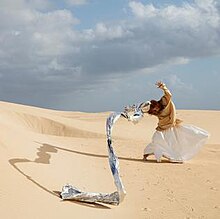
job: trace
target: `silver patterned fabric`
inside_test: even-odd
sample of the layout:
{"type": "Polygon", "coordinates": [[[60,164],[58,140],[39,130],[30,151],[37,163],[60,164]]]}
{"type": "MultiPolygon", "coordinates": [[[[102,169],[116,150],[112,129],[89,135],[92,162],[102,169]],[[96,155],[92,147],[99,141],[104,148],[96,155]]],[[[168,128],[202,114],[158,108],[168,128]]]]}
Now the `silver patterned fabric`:
{"type": "Polygon", "coordinates": [[[121,114],[122,113],[118,113],[114,112],[108,118],[106,124],[107,142],[109,158],[109,163],[110,167],[114,180],[117,190],[119,197],[119,203],[122,202],[126,194],[122,181],[119,174],[119,161],[113,149],[112,140],[112,134],[113,124],[120,118],[121,114]]]}
{"type": "Polygon", "coordinates": [[[119,196],[118,192],[108,193],[100,193],[84,192],[75,187],[71,186],[73,185],[68,185],[63,186],[61,194],[61,198],[64,200],[73,200],[92,203],[99,202],[101,202],[107,204],[119,205],[119,196]]]}
{"type": "Polygon", "coordinates": [[[62,191],[60,195],[63,200],[73,200],[92,203],[99,202],[107,204],[119,205],[124,199],[126,192],[119,174],[119,161],[113,149],[112,138],[112,131],[114,123],[121,117],[125,118],[129,121],[136,123],[143,117],[143,109],[148,109],[150,105],[149,101],[143,103],[126,107],[123,112],[115,112],[111,113],[107,119],[106,123],[106,127],[107,143],[109,163],[110,167],[114,180],[115,185],[118,190],[112,193],[101,193],[85,192],[71,185],[67,184],[63,186],[62,191]]]}

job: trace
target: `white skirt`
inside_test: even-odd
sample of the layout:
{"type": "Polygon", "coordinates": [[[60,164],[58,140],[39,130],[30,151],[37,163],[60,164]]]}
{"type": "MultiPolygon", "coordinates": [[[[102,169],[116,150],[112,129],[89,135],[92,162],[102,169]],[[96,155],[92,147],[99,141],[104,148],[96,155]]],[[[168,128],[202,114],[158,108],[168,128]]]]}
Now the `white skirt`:
{"type": "Polygon", "coordinates": [[[208,132],[202,129],[192,125],[180,125],[168,129],[163,131],[156,131],[152,138],[152,142],[146,146],[144,150],[144,154],[154,154],[158,162],[160,162],[161,157],[164,156],[168,158],[172,161],[180,162],[191,159],[195,154],[197,154],[200,149],[205,143],[209,136],[208,132]]]}

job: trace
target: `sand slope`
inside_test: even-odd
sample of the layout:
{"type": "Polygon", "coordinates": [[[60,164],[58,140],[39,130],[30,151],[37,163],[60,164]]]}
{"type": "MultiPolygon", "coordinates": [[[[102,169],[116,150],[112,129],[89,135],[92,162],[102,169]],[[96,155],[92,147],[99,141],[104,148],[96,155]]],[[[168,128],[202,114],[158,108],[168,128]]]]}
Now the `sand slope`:
{"type": "Polygon", "coordinates": [[[58,193],[64,184],[69,183],[86,191],[103,192],[114,192],[115,188],[108,163],[105,133],[105,122],[110,112],[99,113],[63,112],[3,102],[0,102],[0,171],[1,175],[0,182],[0,212],[1,218],[44,218],[112,218],[220,218],[220,134],[219,130],[220,118],[220,111],[178,111],[178,115],[187,123],[191,123],[207,130],[211,133],[211,137],[205,146],[194,159],[184,164],[172,164],[165,161],[161,163],[155,163],[153,158],[148,162],[142,162],[142,152],[145,146],[150,140],[156,126],[157,120],[151,116],[146,116],[137,126],[122,119],[117,122],[113,131],[114,145],[117,154],[120,159],[120,171],[127,195],[123,203],[119,206],[115,206],[100,204],[92,204],[60,200],[58,193]]]}

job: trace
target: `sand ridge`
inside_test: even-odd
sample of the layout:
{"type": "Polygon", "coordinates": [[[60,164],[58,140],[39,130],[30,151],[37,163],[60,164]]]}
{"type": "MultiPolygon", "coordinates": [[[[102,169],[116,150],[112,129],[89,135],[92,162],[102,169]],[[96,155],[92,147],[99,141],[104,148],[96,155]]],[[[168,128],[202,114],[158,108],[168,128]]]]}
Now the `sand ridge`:
{"type": "Polygon", "coordinates": [[[178,110],[178,116],[186,122],[196,125],[209,131],[211,136],[207,143],[195,158],[183,164],[172,164],[164,160],[159,164],[155,162],[154,158],[147,162],[142,162],[142,152],[145,146],[150,140],[156,126],[157,120],[151,116],[146,116],[137,126],[122,119],[117,122],[113,131],[114,147],[119,158],[121,176],[128,195],[120,206],[115,206],[100,204],[92,204],[70,201],[62,201],[59,197],[59,192],[65,183],[70,183],[86,191],[103,192],[114,192],[115,188],[108,163],[105,132],[105,122],[110,112],[96,113],[69,112],[52,110],[4,102],[0,102],[0,169],[1,173],[0,188],[0,212],[3,218],[89,218],[137,218],[217,218],[220,214],[220,174],[218,170],[220,166],[220,140],[218,124],[220,124],[220,111],[178,110]]]}

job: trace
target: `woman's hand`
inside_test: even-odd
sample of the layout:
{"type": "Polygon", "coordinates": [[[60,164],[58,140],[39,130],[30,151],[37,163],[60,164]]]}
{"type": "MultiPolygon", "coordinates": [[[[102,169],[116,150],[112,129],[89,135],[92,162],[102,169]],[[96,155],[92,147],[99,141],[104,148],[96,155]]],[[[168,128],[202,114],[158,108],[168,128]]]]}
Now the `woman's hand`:
{"type": "Polygon", "coordinates": [[[159,81],[158,82],[157,81],[155,85],[158,87],[156,88],[160,88],[164,86],[165,84],[163,82],[159,81]]]}

